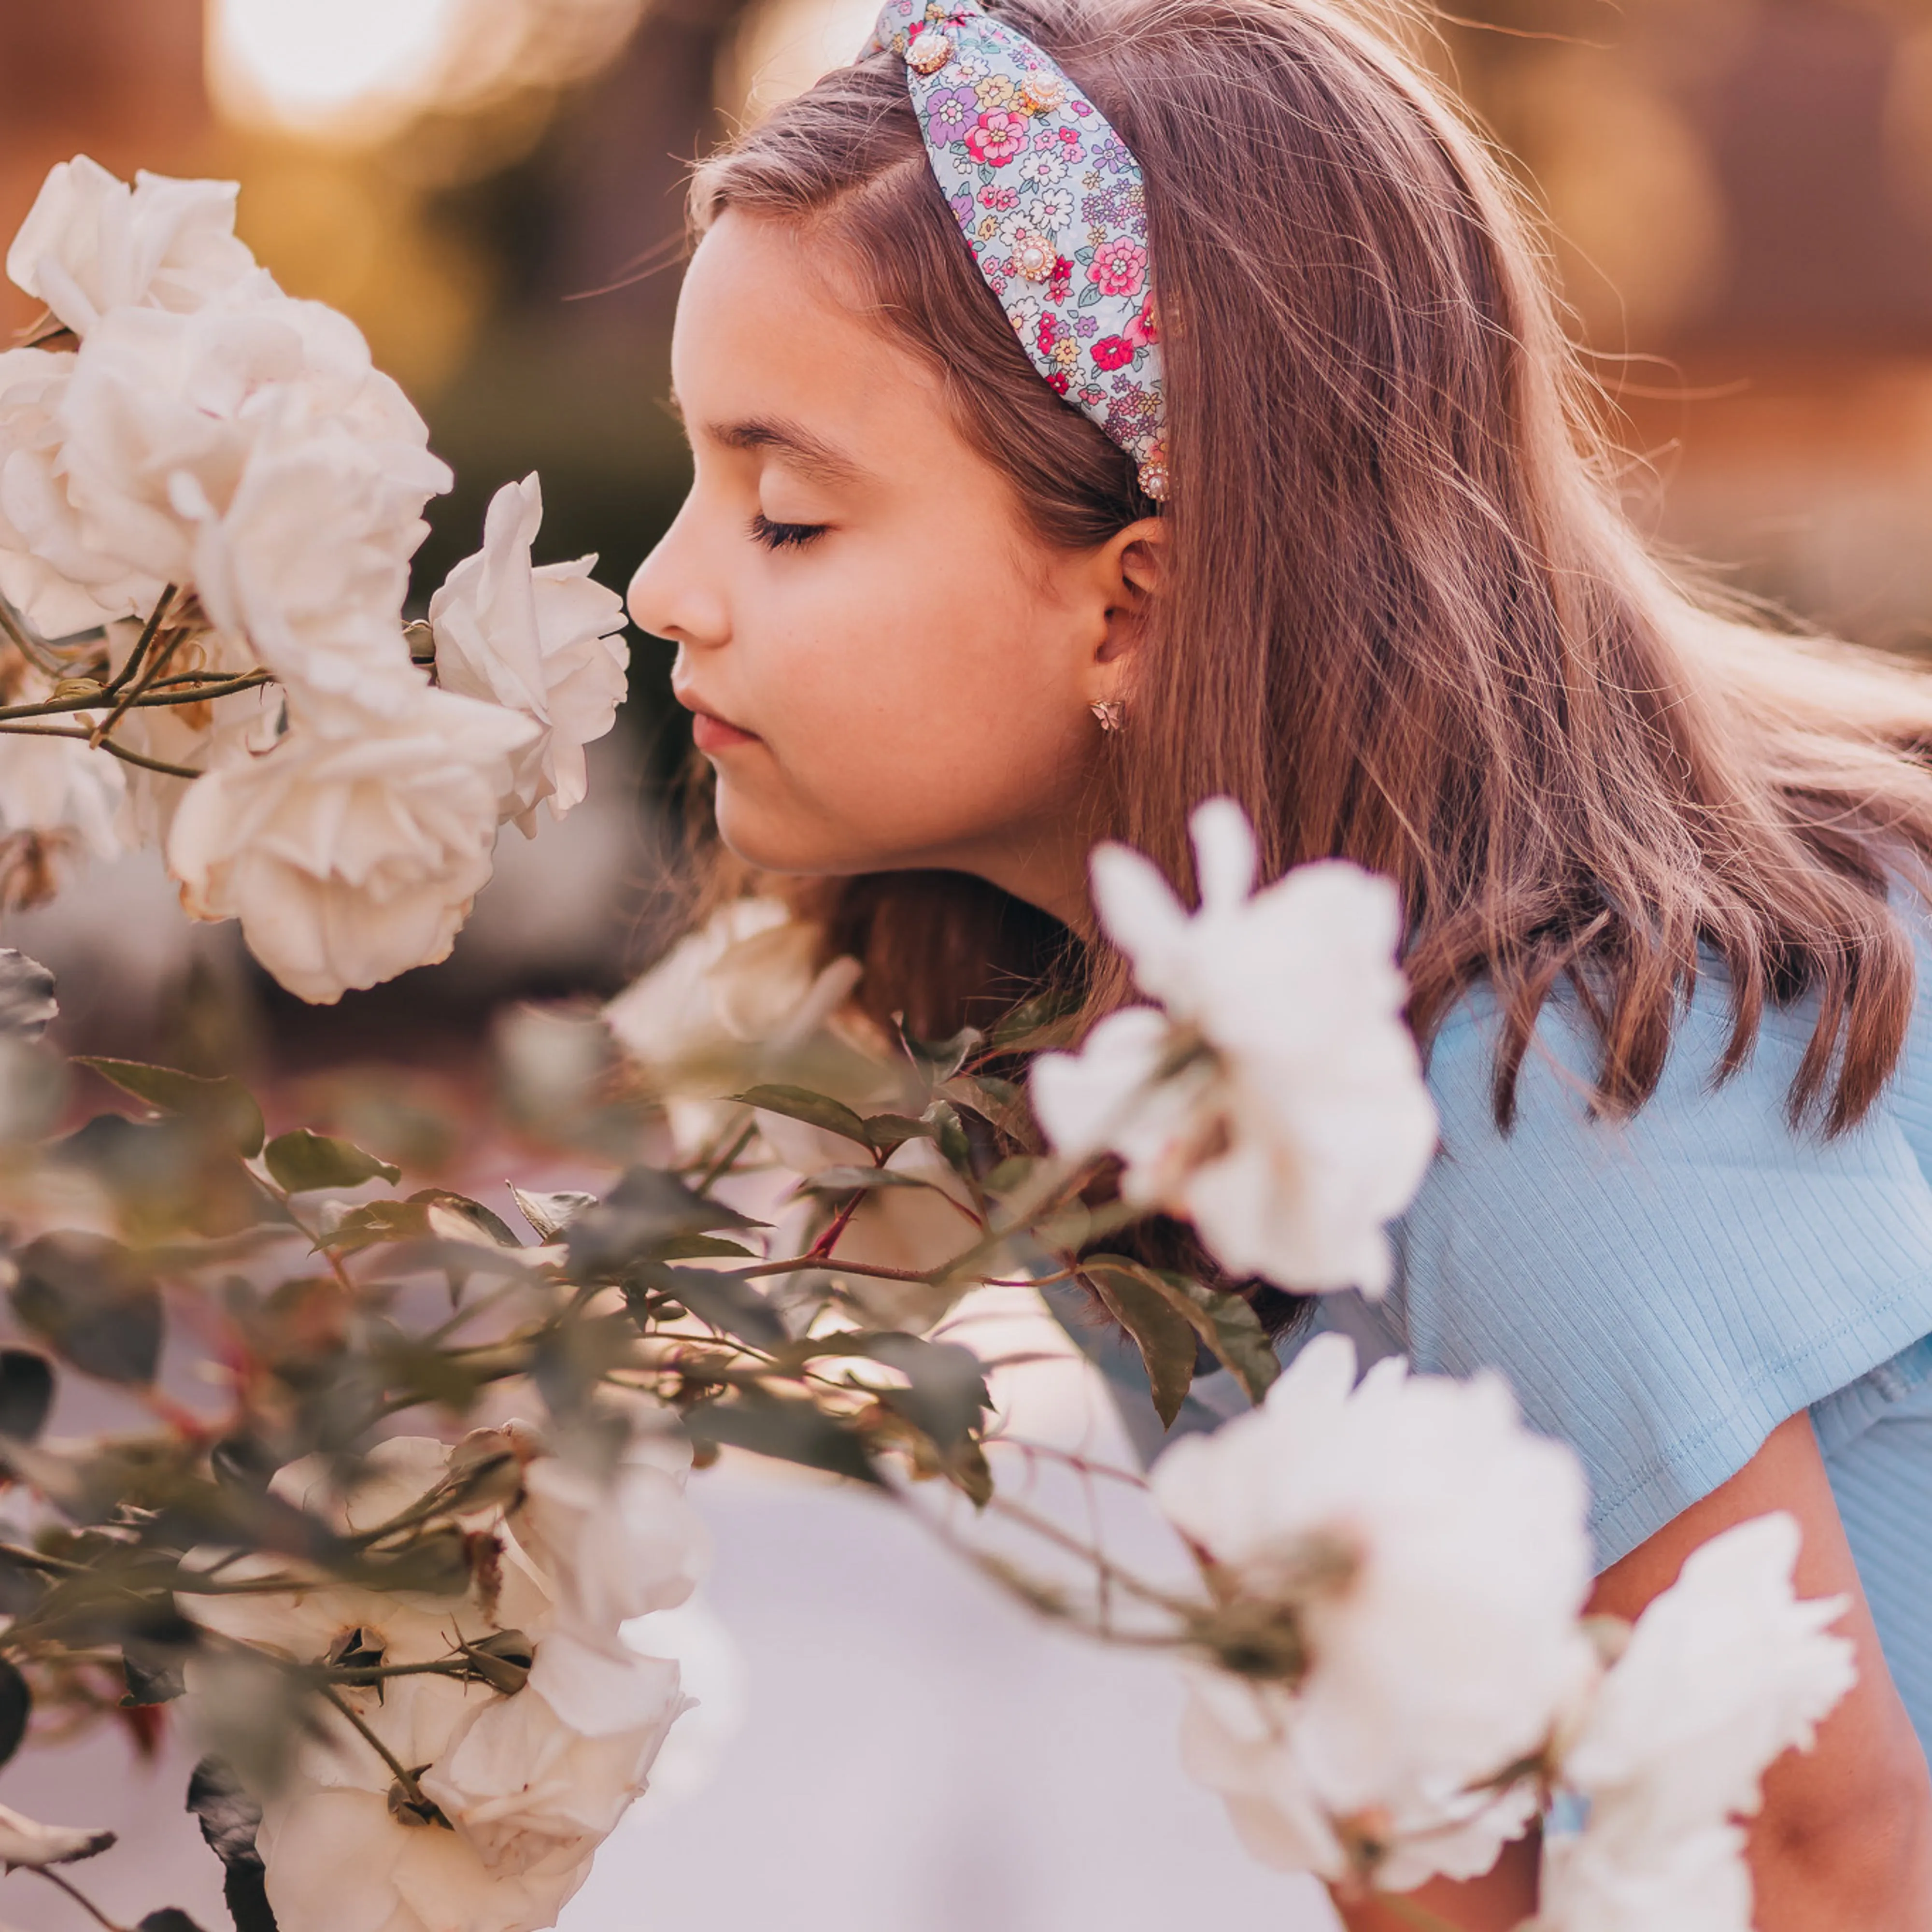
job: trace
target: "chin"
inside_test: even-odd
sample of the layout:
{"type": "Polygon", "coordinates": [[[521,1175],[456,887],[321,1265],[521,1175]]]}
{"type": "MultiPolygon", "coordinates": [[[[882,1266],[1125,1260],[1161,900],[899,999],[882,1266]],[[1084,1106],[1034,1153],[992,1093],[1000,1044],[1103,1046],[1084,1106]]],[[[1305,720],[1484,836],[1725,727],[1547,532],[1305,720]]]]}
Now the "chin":
{"type": "Polygon", "coordinates": [[[871,871],[893,868],[903,862],[851,848],[832,837],[817,836],[796,816],[744,808],[721,784],[716,800],[716,816],[720,841],[736,858],[758,871],[784,875],[814,877],[845,876],[871,871]]]}

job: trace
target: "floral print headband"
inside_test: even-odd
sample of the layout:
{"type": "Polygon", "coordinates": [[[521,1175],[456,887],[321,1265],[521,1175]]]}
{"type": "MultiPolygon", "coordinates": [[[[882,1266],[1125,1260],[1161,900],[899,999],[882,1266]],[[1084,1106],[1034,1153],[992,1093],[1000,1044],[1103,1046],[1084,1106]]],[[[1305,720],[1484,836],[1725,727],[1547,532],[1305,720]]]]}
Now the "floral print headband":
{"type": "Polygon", "coordinates": [[[1136,460],[1141,490],[1157,502],[1168,495],[1164,381],[1150,274],[1144,178],[1136,158],[1104,118],[1045,53],[1020,33],[963,0],[887,0],[864,54],[890,50],[902,57],[933,171],[987,284],[1004,308],[1030,360],[1047,382],[1136,460]]]}

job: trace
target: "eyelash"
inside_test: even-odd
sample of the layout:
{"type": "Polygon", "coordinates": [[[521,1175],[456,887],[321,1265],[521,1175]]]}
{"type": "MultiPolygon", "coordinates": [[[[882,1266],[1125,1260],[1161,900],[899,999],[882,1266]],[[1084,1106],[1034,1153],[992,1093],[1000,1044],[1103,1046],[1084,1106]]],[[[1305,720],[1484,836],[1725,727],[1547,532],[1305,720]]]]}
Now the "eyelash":
{"type": "Polygon", "coordinates": [[[826,526],[774,522],[760,512],[754,514],[748,527],[753,539],[770,550],[776,551],[788,548],[802,548],[824,533],[826,526]]]}

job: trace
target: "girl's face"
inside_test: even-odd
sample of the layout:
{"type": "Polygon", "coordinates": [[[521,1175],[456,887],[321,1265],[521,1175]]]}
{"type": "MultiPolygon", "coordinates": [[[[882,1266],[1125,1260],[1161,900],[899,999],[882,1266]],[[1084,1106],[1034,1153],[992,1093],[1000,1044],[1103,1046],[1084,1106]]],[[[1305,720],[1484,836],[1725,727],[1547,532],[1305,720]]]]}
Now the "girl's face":
{"type": "Polygon", "coordinates": [[[1028,530],[1010,484],[955,429],[928,369],[862,320],[806,262],[804,242],[790,227],[730,212],[698,248],[680,296],[672,355],[674,395],[694,452],[694,482],[676,522],[632,580],[628,609],[639,626],[677,645],[673,686],[717,776],[716,814],[724,842],[753,866],[781,872],[825,875],[924,866],[970,871],[1081,924],[1100,730],[1089,706],[1121,694],[1125,658],[1161,538],[1157,522],[1138,523],[1091,553],[1048,549],[1028,530]]]}

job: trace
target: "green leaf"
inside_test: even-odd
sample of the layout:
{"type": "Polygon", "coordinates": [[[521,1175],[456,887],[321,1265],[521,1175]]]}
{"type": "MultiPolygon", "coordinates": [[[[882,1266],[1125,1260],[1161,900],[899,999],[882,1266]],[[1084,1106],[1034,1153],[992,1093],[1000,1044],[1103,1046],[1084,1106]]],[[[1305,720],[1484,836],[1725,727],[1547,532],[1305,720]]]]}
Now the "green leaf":
{"type": "Polygon", "coordinates": [[[400,1180],[401,1169],[347,1142],[299,1128],[274,1138],[263,1149],[263,1158],[272,1176],[279,1185],[291,1193],[335,1188],[351,1188],[379,1178],[392,1184],[400,1180]]]}
{"type": "Polygon", "coordinates": [[[151,1383],[159,1360],[164,1325],[161,1298],[152,1276],[133,1252],[113,1240],[88,1234],[63,1231],[39,1238],[17,1256],[18,1274],[10,1297],[17,1317],[76,1368],[106,1381],[137,1385],[151,1383]]]}
{"type": "MultiPolygon", "coordinates": [[[[440,1209],[453,1214],[487,1237],[491,1242],[502,1247],[516,1249],[524,1245],[510,1228],[494,1210],[466,1196],[446,1189],[434,1187],[418,1191],[407,1198],[410,1203],[422,1204],[426,1209],[440,1209]]],[[[434,1216],[428,1219],[430,1232],[435,1232],[434,1216]]]]}
{"type": "Polygon", "coordinates": [[[1237,1377],[1253,1402],[1260,1402],[1281,1371],[1281,1365],[1264,1328],[1251,1304],[1240,1294],[1214,1290],[1184,1277],[1163,1274],[1162,1278],[1173,1294],[1197,1311],[1198,1330],[1215,1356],[1237,1377]]]}
{"type": "Polygon", "coordinates": [[[468,1667],[465,1674],[505,1696],[514,1695],[524,1688],[535,1660],[535,1646],[522,1630],[512,1629],[494,1632],[476,1641],[460,1642],[459,1648],[468,1667]]]}
{"type": "Polygon", "coordinates": [[[891,1168],[836,1165],[819,1169],[800,1180],[799,1192],[834,1196],[896,1188],[916,1188],[940,1192],[934,1181],[925,1177],[891,1168]]]}
{"type": "Polygon", "coordinates": [[[118,1113],[103,1113],[52,1145],[46,1150],[50,1160],[84,1168],[112,1195],[122,1226],[145,1239],[171,1237],[184,1230],[214,1239],[237,1234],[248,1228],[290,1224],[284,1204],[253,1178],[230,1146],[210,1136],[199,1124],[175,1115],[140,1122],[118,1113]]]}
{"type": "Polygon", "coordinates": [[[730,1097],[760,1110],[778,1114],[866,1146],[872,1145],[866,1124],[854,1110],[830,1096],[790,1084],[758,1085],[730,1097]]]}
{"type": "Polygon", "coordinates": [[[897,1026],[900,1040],[928,1084],[938,1087],[956,1076],[975,1048],[984,1043],[984,1036],[976,1028],[966,1027],[946,1041],[925,1041],[910,1033],[901,1020],[897,1026]]]}
{"type": "Polygon", "coordinates": [[[992,1402],[984,1378],[984,1365],[970,1351],[956,1344],[932,1342],[908,1334],[888,1331],[852,1336],[827,1337],[808,1345],[814,1354],[832,1354],[875,1360],[907,1376],[908,1388],[876,1390],[880,1400],[928,1435],[942,1452],[949,1454],[966,1442],[992,1402]]]}
{"type": "Polygon", "coordinates": [[[1163,1424],[1172,1426],[1191,1387],[1200,1340],[1192,1321],[1177,1308],[1161,1283],[1145,1279],[1146,1271],[1112,1257],[1099,1257],[1083,1263],[1082,1271],[1108,1311],[1137,1345],[1148,1374],[1155,1408],[1163,1424]]]}
{"type": "Polygon", "coordinates": [[[52,1366],[45,1357],[34,1351],[0,1348],[0,1436],[27,1443],[36,1440],[45,1424],[55,1394],[55,1379],[52,1366]]]}
{"type": "Polygon", "coordinates": [[[710,1326],[762,1350],[782,1348],[790,1339],[777,1311],[767,1298],[750,1282],[730,1274],[647,1262],[638,1264],[625,1279],[626,1298],[641,1327],[646,1322],[642,1292],[647,1288],[668,1296],[710,1326]]]}
{"type": "Polygon", "coordinates": [[[377,1201],[352,1208],[346,1214],[319,1245],[346,1254],[382,1243],[423,1239],[429,1235],[428,1208],[419,1202],[377,1201]]]}
{"type": "Polygon", "coordinates": [[[1053,1035],[1054,1044],[1069,1030],[1066,1024],[1078,1014],[1082,1004],[1078,994],[1067,988],[1051,989],[1020,1002],[994,1026],[988,1044],[997,1052],[1010,1052],[1037,1048],[1044,1043],[1042,1035],[1053,1035]]]}
{"type": "Polygon", "coordinates": [[[26,1737],[32,1709],[32,1696],[28,1684],[19,1669],[8,1659],[0,1657],[0,1765],[10,1760],[26,1737]]]}
{"type": "Polygon", "coordinates": [[[577,1214],[596,1204],[596,1196],[575,1191],[549,1192],[526,1192],[506,1181],[506,1185],[516,1207],[543,1242],[548,1243],[561,1234],[577,1214]]]}
{"type": "Polygon", "coordinates": [[[739,1242],[712,1235],[694,1234],[674,1238],[662,1243],[658,1251],[660,1258],[668,1262],[710,1258],[754,1259],[754,1251],[739,1242]]]}
{"type": "Polygon", "coordinates": [[[1234,1374],[1253,1402],[1259,1402],[1280,1371],[1280,1362],[1252,1306],[1239,1294],[1212,1289],[1183,1275],[1145,1267],[1124,1256],[1103,1254],[1082,1261],[1082,1272],[1091,1273],[1096,1267],[1130,1272],[1137,1280],[1158,1292],[1184,1318],[1222,1364],[1234,1374]]]}
{"type": "Polygon", "coordinates": [[[178,1648],[128,1638],[122,1644],[123,1672],[127,1692],[121,1701],[124,1707],[148,1706],[172,1702],[185,1694],[182,1654],[178,1648]]]}
{"type": "Polygon", "coordinates": [[[883,1483],[858,1436],[832,1420],[810,1402],[748,1397],[737,1401],[700,1404],[687,1412],[683,1419],[687,1430],[699,1444],[730,1446],[878,1486],[883,1483]]]}
{"type": "Polygon", "coordinates": [[[266,1127],[258,1103],[242,1084],[230,1077],[207,1078],[141,1062],[78,1055],[76,1064],[87,1066],[124,1091],[162,1111],[194,1122],[224,1140],[244,1158],[251,1158],[262,1150],[266,1127]]]}
{"type": "Polygon", "coordinates": [[[938,1130],[932,1123],[895,1113],[884,1112],[866,1117],[863,1124],[868,1142],[878,1151],[888,1154],[904,1143],[916,1139],[936,1139],[938,1130]]]}
{"type": "Polygon", "coordinates": [[[262,1808],[221,1759],[209,1756],[196,1765],[189,1784],[185,1809],[196,1816],[204,1838],[224,1867],[224,1895],[237,1932],[278,1932],[277,1923],[266,1896],[264,1862],[256,1846],[262,1808]]]}
{"type": "Polygon", "coordinates": [[[666,1244],[692,1235],[764,1225],[689,1186],[678,1176],[664,1170],[640,1166],[629,1169],[602,1199],[574,1217],[566,1232],[571,1269],[579,1278],[616,1279],[636,1262],[660,1257],[666,1244]]]}

